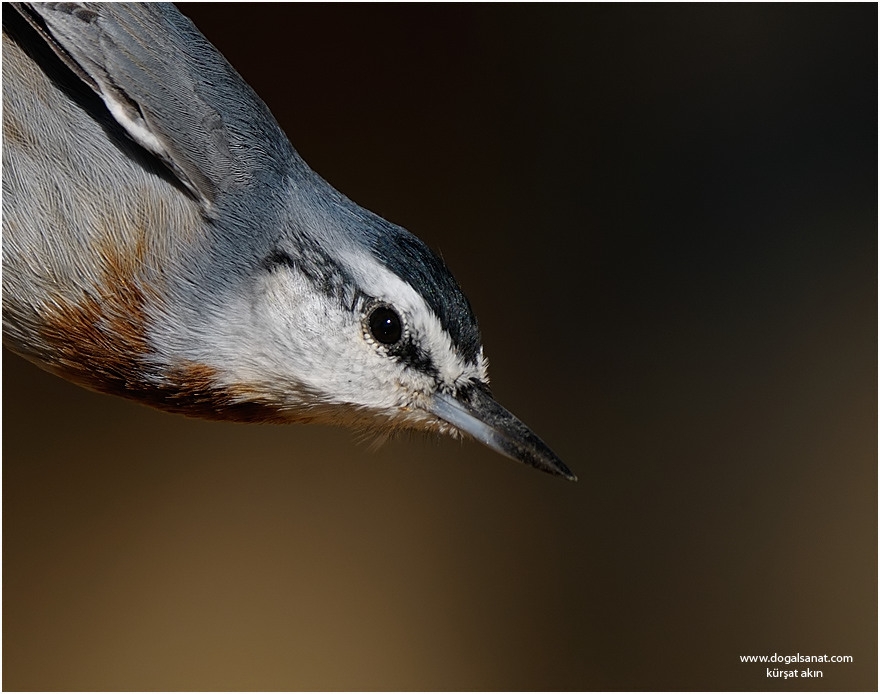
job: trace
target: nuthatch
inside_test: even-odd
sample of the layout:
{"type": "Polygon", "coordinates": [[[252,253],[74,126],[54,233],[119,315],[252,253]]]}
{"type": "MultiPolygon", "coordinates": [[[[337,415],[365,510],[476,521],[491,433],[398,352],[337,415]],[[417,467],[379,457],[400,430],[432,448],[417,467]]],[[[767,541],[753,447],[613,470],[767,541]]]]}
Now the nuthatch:
{"type": "Polygon", "coordinates": [[[6,346],[44,369],[91,389],[130,398],[168,411],[207,418],[267,422],[324,422],[390,431],[405,428],[469,434],[504,455],[572,480],[576,477],[539,438],[491,397],[479,330],[470,305],[444,263],[417,237],[351,202],[311,170],[298,155],[263,102],[187,18],[166,4],[18,3],[3,15],[3,333],[6,346]]]}

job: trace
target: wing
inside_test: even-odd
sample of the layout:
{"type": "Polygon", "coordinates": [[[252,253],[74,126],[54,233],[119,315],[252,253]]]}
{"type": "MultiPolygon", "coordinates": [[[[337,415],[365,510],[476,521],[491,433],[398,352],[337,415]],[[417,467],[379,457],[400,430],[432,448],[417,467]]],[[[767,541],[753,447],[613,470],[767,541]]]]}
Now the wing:
{"type": "Polygon", "coordinates": [[[173,5],[164,3],[125,4],[109,3],[15,3],[18,10],[37,29],[63,61],[102,98],[110,113],[134,141],[163,161],[199,201],[209,216],[218,197],[270,179],[275,181],[299,159],[267,107],[225,59],[173,5]]]}

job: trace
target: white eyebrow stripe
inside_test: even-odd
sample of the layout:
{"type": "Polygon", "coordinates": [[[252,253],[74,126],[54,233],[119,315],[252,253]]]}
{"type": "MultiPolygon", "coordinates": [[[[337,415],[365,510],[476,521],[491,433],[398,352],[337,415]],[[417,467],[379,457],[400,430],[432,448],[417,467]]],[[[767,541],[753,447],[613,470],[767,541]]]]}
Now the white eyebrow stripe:
{"type": "Polygon", "coordinates": [[[485,359],[481,347],[478,364],[471,364],[461,358],[449,334],[443,327],[439,318],[415,289],[376,259],[362,254],[349,252],[340,254],[343,262],[348,265],[360,289],[369,295],[388,303],[403,313],[410,328],[419,339],[423,348],[428,349],[431,358],[443,382],[451,387],[471,378],[487,380],[485,359]]]}

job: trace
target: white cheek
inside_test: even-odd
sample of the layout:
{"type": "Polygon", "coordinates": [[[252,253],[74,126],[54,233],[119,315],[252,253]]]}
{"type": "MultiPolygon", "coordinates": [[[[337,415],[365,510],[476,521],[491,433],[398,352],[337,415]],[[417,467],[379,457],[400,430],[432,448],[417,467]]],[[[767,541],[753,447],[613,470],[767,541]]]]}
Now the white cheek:
{"type": "Polygon", "coordinates": [[[360,315],[350,312],[335,299],[309,290],[309,285],[294,273],[274,272],[267,277],[256,307],[257,331],[263,333],[259,373],[274,373],[276,389],[282,383],[282,393],[306,392],[326,404],[331,403],[363,406],[377,410],[393,411],[408,404],[408,393],[429,388],[426,377],[406,371],[403,366],[384,354],[380,348],[365,337],[360,315]]]}
{"type": "MultiPolygon", "coordinates": [[[[231,387],[243,397],[272,402],[291,409],[339,405],[362,407],[392,419],[416,417],[438,386],[433,377],[405,366],[364,335],[363,316],[344,307],[338,299],[314,291],[314,285],[291,269],[279,268],[262,276],[252,290],[214,315],[206,316],[206,335],[211,335],[210,348],[194,356],[195,361],[214,367],[223,386],[231,387]]],[[[410,287],[393,276],[382,277],[378,271],[377,285],[385,286],[385,292],[369,286],[366,291],[393,304],[400,311],[420,343],[429,350],[442,382],[452,389],[469,378],[485,378],[485,365],[467,365],[457,357],[446,333],[420,297],[410,287]]]]}
{"type": "Polygon", "coordinates": [[[354,358],[358,346],[352,338],[358,335],[359,329],[352,318],[335,301],[315,292],[307,282],[293,273],[279,271],[270,274],[266,279],[262,293],[257,299],[256,316],[259,331],[264,331],[268,342],[264,351],[267,358],[275,362],[271,369],[279,378],[295,381],[302,386],[317,393],[327,393],[339,379],[339,372],[357,370],[358,360],[354,358]]]}

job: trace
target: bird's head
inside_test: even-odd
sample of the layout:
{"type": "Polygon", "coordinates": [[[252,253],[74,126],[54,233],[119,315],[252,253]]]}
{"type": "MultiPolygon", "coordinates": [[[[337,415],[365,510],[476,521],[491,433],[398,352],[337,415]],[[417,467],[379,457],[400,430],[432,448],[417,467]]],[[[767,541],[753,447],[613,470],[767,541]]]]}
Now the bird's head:
{"type": "Polygon", "coordinates": [[[503,454],[560,476],[575,477],[545,444],[491,397],[481,339],[470,305],[443,262],[412,234],[353,204],[306,166],[261,101],[196,29],[170,5],[46,3],[20,9],[43,53],[52,50],[67,81],[96,93],[101,101],[67,94],[52,101],[33,92],[58,90],[27,53],[14,52],[16,76],[7,86],[27,131],[10,140],[44,143],[42,147],[19,147],[10,158],[18,189],[8,225],[21,258],[11,274],[16,287],[38,287],[37,299],[19,291],[19,304],[9,310],[4,299],[4,321],[18,325],[17,348],[49,370],[89,387],[192,416],[257,421],[321,421],[388,430],[407,428],[469,434],[503,454]],[[46,270],[26,249],[45,246],[49,236],[57,247],[46,270]],[[63,191],[63,204],[47,192],[63,191]],[[52,127],[70,121],[70,129],[52,127]]]}
{"type": "Polygon", "coordinates": [[[326,214],[315,213],[315,206],[297,205],[292,209],[313,211],[308,219],[301,216],[288,226],[298,232],[281,237],[261,256],[244,304],[236,308],[236,314],[249,316],[250,327],[237,332],[246,340],[246,358],[240,353],[231,358],[238,390],[249,389],[255,399],[276,403],[291,421],[321,421],[380,430],[415,429],[470,435],[502,454],[551,473],[573,479],[574,475],[536,435],[492,398],[488,386],[487,365],[475,316],[461,289],[441,259],[411,233],[339,198],[326,214]]]}

